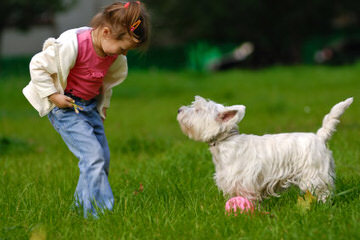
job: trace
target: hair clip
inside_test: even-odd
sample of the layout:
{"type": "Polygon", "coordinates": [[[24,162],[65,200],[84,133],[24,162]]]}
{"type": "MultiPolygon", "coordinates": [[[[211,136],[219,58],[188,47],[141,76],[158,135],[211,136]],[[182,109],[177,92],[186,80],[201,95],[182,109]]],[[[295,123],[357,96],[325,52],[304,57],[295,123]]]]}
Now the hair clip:
{"type": "Polygon", "coordinates": [[[138,20],[131,26],[130,31],[132,32],[136,29],[137,29],[140,24],[141,24],[141,20],[138,20]]]}
{"type": "MultiPolygon", "coordinates": [[[[124,4],[124,8],[128,8],[130,4],[130,2],[128,2],[124,4]]],[[[136,3],[140,5],[140,1],[135,1],[136,3]]]]}

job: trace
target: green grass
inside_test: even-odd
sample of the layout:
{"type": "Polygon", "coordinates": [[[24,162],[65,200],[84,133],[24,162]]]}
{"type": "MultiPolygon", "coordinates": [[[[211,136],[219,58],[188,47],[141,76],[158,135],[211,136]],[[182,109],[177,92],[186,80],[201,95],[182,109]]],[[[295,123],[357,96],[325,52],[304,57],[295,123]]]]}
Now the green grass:
{"type": "Polygon", "coordinates": [[[234,71],[212,74],[203,74],[187,72],[147,71],[130,71],[128,79],[115,89],[105,125],[111,152],[110,182],[115,196],[115,210],[97,220],[85,219],[71,210],[72,198],[78,178],[77,160],[68,150],[58,134],[53,129],[47,118],[40,118],[21,94],[21,90],[28,81],[28,74],[10,71],[0,74],[0,239],[135,239],[360,239],[360,161],[359,139],[360,127],[360,65],[339,67],[275,67],[259,71],[234,71]],[[343,115],[337,131],[329,144],[335,157],[337,177],[335,197],[326,204],[317,204],[304,214],[296,206],[299,190],[294,188],[284,192],[280,198],[271,198],[262,203],[262,210],[271,212],[271,215],[239,216],[225,216],[224,211],[225,200],[215,185],[213,179],[214,167],[206,144],[187,139],[181,132],[176,120],[177,109],[182,105],[189,105],[195,94],[226,104],[243,104],[247,106],[246,116],[239,125],[241,132],[259,134],[298,131],[316,131],[320,126],[323,117],[334,104],[350,96],[354,96],[354,103],[343,115]],[[144,191],[139,192],[140,183],[144,191]]]}

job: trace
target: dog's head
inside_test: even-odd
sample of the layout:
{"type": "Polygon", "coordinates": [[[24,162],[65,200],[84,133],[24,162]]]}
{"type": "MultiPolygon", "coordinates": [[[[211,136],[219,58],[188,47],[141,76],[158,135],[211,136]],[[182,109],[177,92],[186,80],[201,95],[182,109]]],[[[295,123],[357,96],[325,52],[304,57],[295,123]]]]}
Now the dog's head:
{"type": "Polygon", "coordinates": [[[245,106],[241,105],[235,105],[227,107],[209,100],[208,101],[203,98],[199,96],[195,96],[195,101],[189,106],[182,106],[178,111],[177,119],[184,134],[190,138],[199,141],[208,142],[220,135],[230,131],[238,128],[237,124],[242,120],[245,114],[245,106]]]}

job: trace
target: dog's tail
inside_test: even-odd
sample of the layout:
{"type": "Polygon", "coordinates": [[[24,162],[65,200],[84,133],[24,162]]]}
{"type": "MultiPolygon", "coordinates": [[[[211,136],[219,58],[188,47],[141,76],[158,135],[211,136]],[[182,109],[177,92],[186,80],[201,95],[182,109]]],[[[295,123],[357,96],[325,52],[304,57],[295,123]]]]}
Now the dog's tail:
{"type": "Polygon", "coordinates": [[[325,142],[329,140],[336,129],[336,125],[340,122],[339,119],[340,117],[344,112],[351,104],[353,102],[353,98],[351,97],[339,103],[332,107],[330,113],[325,116],[322,123],[322,127],[318,130],[316,134],[325,142]]]}

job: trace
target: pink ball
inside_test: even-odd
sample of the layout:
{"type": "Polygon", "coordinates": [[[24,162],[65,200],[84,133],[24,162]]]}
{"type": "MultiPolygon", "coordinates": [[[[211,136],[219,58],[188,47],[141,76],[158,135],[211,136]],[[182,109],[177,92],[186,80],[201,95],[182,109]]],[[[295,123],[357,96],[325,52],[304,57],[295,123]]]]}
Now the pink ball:
{"type": "Polygon", "coordinates": [[[225,209],[228,214],[233,213],[235,213],[236,216],[237,210],[239,210],[240,214],[245,213],[249,213],[247,212],[253,213],[255,209],[255,204],[251,201],[246,198],[239,196],[238,197],[234,197],[230,199],[226,202],[225,209]]]}

